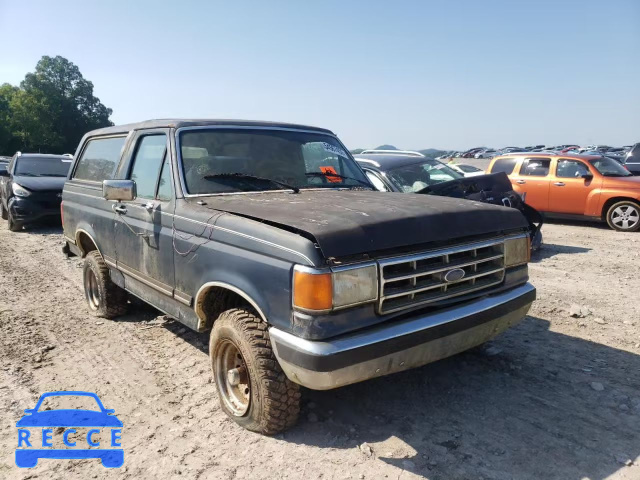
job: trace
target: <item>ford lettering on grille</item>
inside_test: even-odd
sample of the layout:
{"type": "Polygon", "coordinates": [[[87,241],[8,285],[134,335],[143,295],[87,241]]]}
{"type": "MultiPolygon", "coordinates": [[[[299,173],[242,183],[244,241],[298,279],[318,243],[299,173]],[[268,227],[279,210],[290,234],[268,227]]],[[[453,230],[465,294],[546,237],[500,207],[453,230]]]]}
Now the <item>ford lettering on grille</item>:
{"type": "Polygon", "coordinates": [[[381,286],[378,308],[379,314],[386,314],[446,300],[474,292],[479,292],[501,283],[505,274],[503,244],[503,239],[495,239],[487,241],[478,242],[411,255],[379,260],[381,286]]]}

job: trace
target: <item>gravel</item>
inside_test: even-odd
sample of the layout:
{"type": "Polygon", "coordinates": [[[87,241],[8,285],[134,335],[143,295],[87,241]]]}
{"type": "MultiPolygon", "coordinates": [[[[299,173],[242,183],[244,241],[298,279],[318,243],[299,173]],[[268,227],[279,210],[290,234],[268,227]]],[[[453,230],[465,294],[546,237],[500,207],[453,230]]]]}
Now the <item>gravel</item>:
{"type": "Polygon", "coordinates": [[[0,449],[7,454],[0,471],[1,478],[133,478],[137,479],[178,478],[265,479],[359,478],[444,479],[471,478],[532,480],[581,478],[639,480],[640,384],[640,297],[628,293],[640,291],[640,256],[636,252],[640,234],[617,233],[596,225],[547,223],[543,228],[546,244],[530,263],[530,276],[539,296],[526,319],[492,341],[487,350],[476,349],[425,367],[331,391],[303,393],[306,409],[297,426],[277,437],[264,437],[242,429],[221,412],[210,370],[207,333],[177,334],[183,327],[152,309],[134,307],[127,316],[113,320],[97,320],[89,314],[82,290],[80,260],[61,257],[61,230],[48,228],[11,233],[0,222],[0,358],[0,410],[5,428],[0,430],[0,449]],[[123,422],[124,468],[104,469],[97,460],[43,460],[26,472],[13,466],[17,421],[42,393],[62,389],[93,391],[123,422]],[[572,304],[579,306],[578,317],[566,315],[572,304]],[[392,456],[377,457],[373,452],[393,452],[392,456]],[[606,317],[606,327],[592,320],[606,317]]]}

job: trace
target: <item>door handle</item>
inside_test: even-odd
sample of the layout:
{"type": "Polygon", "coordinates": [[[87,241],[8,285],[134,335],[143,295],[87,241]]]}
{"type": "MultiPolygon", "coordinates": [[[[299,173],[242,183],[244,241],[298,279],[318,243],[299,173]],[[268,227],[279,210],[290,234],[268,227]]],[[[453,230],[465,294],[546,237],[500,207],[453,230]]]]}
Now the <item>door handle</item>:
{"type": "Polygon", "coordinates": [[[554,185],[557,186],[561,187],[565,186],[565,183],[561,182],[555,182],[554,185]]]}
{"type": "Polygon", "coordinates": [[[516,183],[519,184],[526,184],[526,181],[524,180],[517,180],[516,183]]]}
{"type": "Polygon", "coordinates": [[[121,214],[125,214],[127,213],[127,209],[126,206],[120,205],[114,205],[113,209],[116,213],[121,214]]]}

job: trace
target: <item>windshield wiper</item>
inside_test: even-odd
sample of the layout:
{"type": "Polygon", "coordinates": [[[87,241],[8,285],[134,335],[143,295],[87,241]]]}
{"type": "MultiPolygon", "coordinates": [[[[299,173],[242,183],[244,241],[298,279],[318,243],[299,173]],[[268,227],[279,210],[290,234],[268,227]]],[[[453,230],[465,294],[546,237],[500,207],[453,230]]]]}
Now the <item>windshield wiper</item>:
{"type": "Polygon", "coordinates": [[[202,178],[209,180],[213,180],[219,178],[234,178],[241,179],[256,180],[264,182],[268,182],[282,187],[293,190],[294,193],[299,193],[299,187],[295,186],[276,180],[264,177],[261,177],[253,175],[236,172],[237,173],[225,173],[206,175],[202,178]]]}
{"type": "Polygon", "coordinates": [[[331,177],[338,178],[344,180],[352,180],[357,182],[370,188],[372,188],[371,184],[368,183],[359,179],[331,172],[308,172],[304,175],[315,177],[331,177]]]}

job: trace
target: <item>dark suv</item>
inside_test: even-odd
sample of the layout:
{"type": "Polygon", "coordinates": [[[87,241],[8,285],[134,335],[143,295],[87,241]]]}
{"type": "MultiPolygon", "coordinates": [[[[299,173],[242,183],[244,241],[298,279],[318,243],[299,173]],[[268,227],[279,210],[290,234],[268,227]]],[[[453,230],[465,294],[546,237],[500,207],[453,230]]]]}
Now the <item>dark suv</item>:
{"type": "Polygon", "coordinates": [[[0,214],[2,218],[8,221],[8,228],[12,231],[19,231],[25,225],[45,220],[52,220],[60,221],[60,206],[63,186],[74,158],[69,155],[24,154],[18,152],[10,161],[6,170],[0,168],[0,214]]]}
{"type": "Polygon", "coordinates": [[[640,174],[640,143],[636,143],[630,150],[626,156],[624,162],[625,167],[634,175],[639,176],[640,174]]]}
{"type": "Polygon", "coordinates": [[[479,345],[523,319],[535,297],[535,289],[528,282],[528,223],[518,210],[451,198],[376,192],[346,148],[331,131],[315,127],[263,122],[200,120],[158,120],[91,131],[82,140],[63,192],[65,252],[85,257],[83,276],[87,302],[94,315],[110,318],[126,312],[128,291],[198,332],[211,329],[209,351],[222,409],[241,426],[270,435],[294,425],[299,412],[300,385],[313,389],[330,389],[423,365],[479,345]]]}

